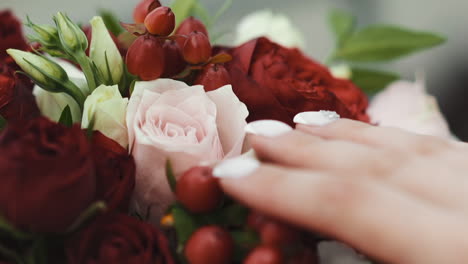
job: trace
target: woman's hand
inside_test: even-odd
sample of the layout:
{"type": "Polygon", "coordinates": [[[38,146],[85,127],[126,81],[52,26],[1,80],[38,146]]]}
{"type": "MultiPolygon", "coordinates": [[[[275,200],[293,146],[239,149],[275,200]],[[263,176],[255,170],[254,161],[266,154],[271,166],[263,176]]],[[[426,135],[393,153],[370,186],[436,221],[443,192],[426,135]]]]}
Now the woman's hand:
{"type": "Polygon", "coordinates": [[[334,237],[374,257],[390,263],[416,264],[468,263],[468,144],[449,141],[433,137],[407,133],[397,129],[377,127],[354,121],[342,119],[328,125],[319,127],[300,125],[295,130],[276,137],[260,136],[258,134],[271,135],[271,126],[263,130],[257,125],[257,135],[250,135],[249,139],[261,163],[245,158],[225,161],[216,167],[214,171],[226,192],[254,208],[296,224],[334,237]]]}

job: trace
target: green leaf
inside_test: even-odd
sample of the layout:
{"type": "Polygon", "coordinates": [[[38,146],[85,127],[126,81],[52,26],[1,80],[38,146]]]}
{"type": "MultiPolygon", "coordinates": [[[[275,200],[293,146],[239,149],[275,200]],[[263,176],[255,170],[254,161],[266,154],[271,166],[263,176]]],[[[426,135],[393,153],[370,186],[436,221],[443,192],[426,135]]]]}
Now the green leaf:
{"type": "Polygon", "coordinates": [[[99,214],[103,212],[107,209],[107,206],[105,202],[101,201],[98,201],[93,203],[86,209],[81,213],[71,226],[67,227],[66,234],[70,234],[75,232],[80,228],[82,227],[92,219],[96,217],[99,214]]]}
{"type": "Polygon", "coordinates": [[[386,86],[395,81],[401,79],[397,74],[391,73],[372,70],[357,68],[352,68],[352,81],[365,92],[368,94],[374,94],[385,88],[386,86]]]}
{"type": "Polygon", "coordinates": [[[24,241],[33,239],[34,235],[29,233],[23,232],[19,230],[18,230],[4,218],[0,215],[0,233],[4,233],[12,237],[13,239],[18,240],[22,240],[24,241]]]}
{"type": "Polygon", "coordinates": [[[195,220],[191,214],[185,210],[182,206],[178,205],[176,205],[172,208],[171,212],[174,218],[175,223],[174,224],[175,230],[176,228],[177,237],[179,245],[184,245],[187,240],[189,239],[192,234],[197,228],[198,227],[195,220]]]}
{"type": "Polygon", "coordinates": [[[176,26],[178,25],[184,20],[192,14],[193,10],[193,9],[198,2],[197,0],[174,0],[171,7],[172,10],[175,15],[176,19],[176,26]]]}
{"type": "Polygon", "coordinates": [[[385,25],[375,25],[364,29],[354,34],[345,40],[343,44],[335,53],[333,58],[356,62],[366,62],[387,61],[422,50],[427,49],[441,44],[446,40],[438,35],[426,32],[417,32],[393,26],[385,25]]]}
{"type": "MultiPolygon", "coordinates": [[[[233,0],[225,0],[225,1],[221,7],[216,13],[212,20],[212,23],[216,23],[227,11],[232,5],[233,4],[233,0]]],[[[210,26],[212,26],[211,24],[210,26]]]]}
{"type": "Polygon", "coordinates": [[[330,12],[329,17],[329,24],[332,30],[336,37],[337,42],[337,46],[340,47],[345,40],[354,32],[356,23],[356,17],[342,10],[335,9],[330,12]]]}
{"type": "Polygon", "coordinates": [[[234,241],[235,248],[234,253],[234,262],[237,263],[242,263],[245,258],[251,250],[253,248],[259,244],[260,242],[260,238],[259,240],[258,234],[252,231],[233,231],[232,230],[231,235],[234,241]]]}
{"type": "Polygon", "coordinates": [[[108,10],[101,10],[100,9],[99,14],[102,18],[106,27],[110,32],[116,36],[120,35],[124,30],[120,24],[119,20],[115,14],[112,11],[108,10]]]}
{"type": "Polygon", "coordinates": [[[4,117],[0,115],[0,131],[4,129],[2,128],[5,128],[7,124],[7,120],[3,118],[4,117]]]}
{"type": "Polygon", "coordinates": [[[175,194],[177,182],[176,181],[175,176],[174,174],[172,165],[169,159],[168,159],[165,166],[166,172],[166,176],[170,187],[173,193],[174,192],[175,194]]]}
{"type": "Polygon", "coordinates": [[[72,116],[71,111],[69,106],[67,105],[62,112],[60,117],[58,123],[62,124],[68,127],[71,127],[73,124],[72,116]]]}

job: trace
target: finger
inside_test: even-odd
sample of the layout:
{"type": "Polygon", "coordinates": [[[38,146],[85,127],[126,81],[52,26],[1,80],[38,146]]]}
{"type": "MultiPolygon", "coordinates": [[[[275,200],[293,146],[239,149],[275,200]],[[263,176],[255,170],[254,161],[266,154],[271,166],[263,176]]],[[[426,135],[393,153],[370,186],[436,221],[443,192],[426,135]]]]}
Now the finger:
{"type": "Polygon", "coordinates": [[[365,123],[347,119],[341,119],[324,126],[310,126],[299,124],[296,128],[297,130],[327,139],[338,140],[344,140],[381,148],[382,147],[403,151],[407,150],[425,154],[432,153],[443,147],[448,146],[446,141],[436,137],[427,136],[410,133],[397,128],[393,128],[373,126],[365,123]]]}
{"type": "Polygon", "coordinates": [[[440,263],[431,258],[426,260],[427,252],[446,249],[434,248],[434,244],[440,246],[439,240],[447,239],[454,234],[450,229],[460,225],[449,214],[386,186],[381,185],[374,181],[358,181],[353,179],[336,177],[332,175],[321,173],[313,173],[297,170],[285,169],[277,166],[265,165],[255,168],[252,164],[245,166],[239,161],[235,164],[227,164],[233,161],[228,161],[215,168],[214,172],[216,176],[221,178],[221,184],[226,192],[253,208],[310,229],[331,235],[371,255],[392,263],[440,263]],[[231,165],[235,168],[249,168],[241,174],[228,172],[231,165]],[[237,178],[228,178],[232,176],[237,178]]]}
{"type": "Polygon", "coordinates": [[[249,140],[259,159],[268,162],[290,167],[303,168],[307,168],[319,170],[350,170],[357,167],[367,168],[369,163],[378,158],[374,149],[362,145],[344,141],[325,141],[318,137],[298,131],[293,131],[278,137],[271,138],[267,137],[250,135],[249,140]]]}

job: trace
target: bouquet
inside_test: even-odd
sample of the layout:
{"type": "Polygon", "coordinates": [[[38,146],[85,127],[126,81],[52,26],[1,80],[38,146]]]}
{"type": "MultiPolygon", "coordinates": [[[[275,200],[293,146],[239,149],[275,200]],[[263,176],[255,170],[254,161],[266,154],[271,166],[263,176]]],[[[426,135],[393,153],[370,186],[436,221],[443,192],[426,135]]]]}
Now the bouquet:
{"type": "Polygon", "coordinates": [[[245,142],[245,126],[252,121],[281,122],[288,127],[299,121],[298,113],[305,112],[318,123],[341,117],[377,124],[399,126],[413,131],[450,137],[450,133],[434,99],[425,93],[423,79],[416,82],[399,81],[399,75],[375,70],[377,64],[440,44],[445,40],[436,34],[415,31],[389,25],[373,25],[359,30],[352,15],[336,10],[330,13],[330,23],[337,45],[325,66],[304,55],[300,48],[304,43],[300,33],[286,17],[267,11],[261,11],[248,16],[238,25],[234,45],[217,45],[216,21],[228,8],[231,1],[227,1],[213,17],[197,0],[175,0],[169,8],[156,0],[143,0],[135,8],[132,23],[123,22],[105,10],[86,24],[80,25],[61,12],[53,17],[54,24],[40,26],[27,17],[25,24],[33,32],[25,41],[20,23],[9,10],[0,14],[0,263],[38,264],[49,263],[91,264],[106,263],[170,264],[285,263],[320,263],[319,242],[331,240],[317,233],[307,231],[247,207],[224,194],[210,167],[221,160],[249,154],[249,144],[245,142]],[[400,98],[407,98],[410,103],[402,106],[400,98]],[[376,96],[369,107],[368,96],[376,96]]]}

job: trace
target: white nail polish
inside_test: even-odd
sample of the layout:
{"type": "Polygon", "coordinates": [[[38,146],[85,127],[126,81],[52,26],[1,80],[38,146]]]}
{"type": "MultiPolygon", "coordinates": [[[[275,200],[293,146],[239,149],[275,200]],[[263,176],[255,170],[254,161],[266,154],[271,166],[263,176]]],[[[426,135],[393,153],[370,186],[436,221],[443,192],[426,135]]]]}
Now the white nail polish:
{"type": "Polygon", "coordinates": [[[248,176],[256,170],[260,166],[260,162],[258,160],[242,156],[236,158],[223,161],[213,168],[213,176],[220,178],[234,178],[232,179],[240,178],[248,176]]]}
{"type": "Polygon", "coordinates": [[[249,133],[262,136],[271,137],[275,137],[284,134],[293,130],[293,128],[286,124],[282,122],[274,120],[258,120],[260,121],[255,121],[248,124],[247,125],[244,129],[246,133],[249,133]]]}
{"type": "Polygon", "coordinates": [[[312,125],[319,126],[323,126],[333,122],[339,119],[340,119],[340,117],[336,112],[332,111],[326,111],[322,110],[320,111],[316,111],[304,112],[297,114],[294,118],[294,122],[298,124],[312,125]]]}

